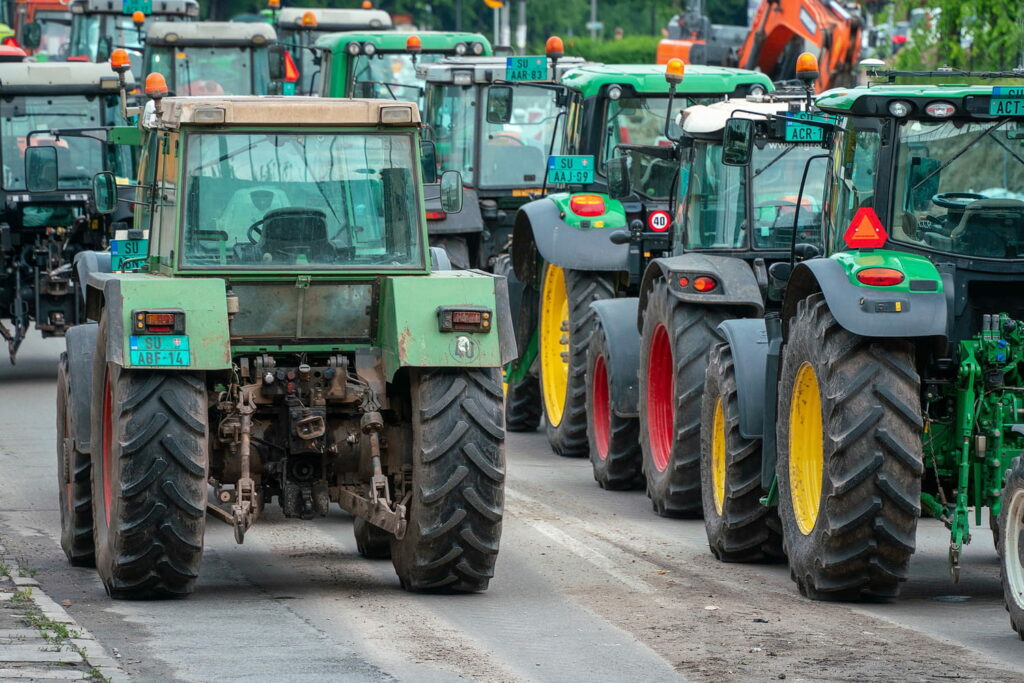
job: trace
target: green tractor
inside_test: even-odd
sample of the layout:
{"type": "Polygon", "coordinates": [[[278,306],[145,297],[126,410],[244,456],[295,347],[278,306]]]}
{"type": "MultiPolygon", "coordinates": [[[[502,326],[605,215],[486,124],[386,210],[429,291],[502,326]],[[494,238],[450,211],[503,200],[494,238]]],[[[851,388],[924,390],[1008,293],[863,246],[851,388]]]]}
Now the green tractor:
{"type": "MultiPolygon", "coordinates": [[[[729,501],[738,492],[758,487],[766,505],[777,505],[792,576],[802,594],[815,600],[895,596],[907,575],[920,514],[929,514],[949,528],[949,566],[954,582],[959,579],[961,554],[988,510],[1001,556],[1007,604],[1018,633],[1024,628],[1024,572],[1022,568],[1024,411],[1024,104],[1018,86],[892,85],[898,73],[885,73],[889,84],[830,91],[818,97],[817,107],[836,118],[823,218],[824,257],[774,265],[768,274],[787,283],[780,314],[763,320],[723,322],[724,342],[712,352],[703,399],[702,457],[729,501]],[[759,482],[750,476],[755,461],[760,463],[759,482]]],[[[918,78],[994,77],[1007,74],[909,73],[918,78]]],[[[736,135],[738,155],[744,157],[742,135],[736,135]]]]}
{"type": "Polygon", "coordinates": [[[7,344],[10,359],[13,364],[18,348],[33,325],[46,337],[63,336],[68,328],[82,321],[82,293],[74,276],[74,261],[80,252],[106,249],[116,220],[129,215],[107,216],[97,211],[90,187],[94,173],[107,170],[120,176],[123,189],[134,172],[132,150],[112,144],[107,135],[114,127],[126,123],[119,112],[118,81],[107,64],[23,62],[0,62],[0,158],[4,164],[0,196],[0,336],[7,344]],[[12,329],[2,323],[9,318],[12,329]]]}
{"type": "MultiPolygon", "coordinates": [[[[596,481],[607,490],[644,486],[656,514],[671,517],[705,517],[718,555],[739,552],[718,522],[721,500],[717,492],[709,509],[708,500],[713,488],[702,485],[700,460],[701,400],[709,349],[721,338],[717,325],[727,319],[762,317],[766,311],[779,310],[784,287],[768,276],[775,263],[789,263],[794,244],[802,259],[820,252],[820,220],[825,136],[821,129],[798,121],[815,115],[803,93],[735,99],[687,108],[682,114],[681,177],[671,251],[665,256],[648,261],[637,298],[606,299],[591,305],[598,319],[587,357],[587,409],[590,456],[596,481]],[[734,122],[747,124],[752,156],[741,165],[725,151],[734,122]]],[[[781,556],[781,546],[769,542],[774,535],[753,550],[770,560],[781,556]]],[[[755,495],[749,525],[771,526],[755,495]]]]}
{"type": "Polygon", "coordinates": [[[316,48],[323,51],[321,68],[323,75],[319,88],[320,95],[326,97],[370,97],[417,102],[422,107],[424,103],[424,83],[422,75],[417,72],[420,67],[434,63],[448,56],[488,56],[492,54],[491,44],[483,35],[475,33],[426,31],[413,34],[391,31],[337,33],[321,37],[316,43],[316,48]]]}
{"type": "MultiPolygon", "coordinates": [[[[267,504],[275,499],[286,517],[310,520],[327,514],[332,502],[354,515],[357,547],[367,557],[390,557],[405,590],[482,591],[493,577],[503,514],[504,440],[500,367],[512,354],[504,280],[482,273],[445,269],[444,253],[428,248],[419,157],[419,117],[416,104],[395,101],[309,98],[158,98],[155,90],[141,119],[143,151],[135,228],[148,242],[137,273],[116,272],[96,253],[85,277],[89,324],[74,328],[59,368],[58,445],[63,546],[72,564],[95,565],[109,595],[120,599],[186,595],[195,588],[207,516],[231,525],[239,544],[267,504]]],[[[440,180],[445,209],[456,213],[462,196],[457,171],[440,180]]],[[[113,177],[102,173],[95,178],[98,207],[113,211],[113,177]]]]}
{"type": "Polygon", "coordinates": [[[269,49],[276,44],[277,37],[273,27],[260,22],[199,22],[186,24],[174,22],[155,22],[148,28],[143,65],[146,74],[158,73],[163,75],[171,93],[178,96],[201,96],[267,95],[274,91],[277,78],[271,73],[269,49]]]}
{"type": "Polygon", "coordinates": [[[507,252],[517,209],[544,190],[549,155],[558,153],[567,102],[566,89],[556,83],[562,74],[583,64],[582,58],[572,57],[553,60],[543,57],[450,57],[422,69],[427,87],[425,120],[436,148],[437,166],[460,171],[466,189],[467,205],[459,214],[449,215],[428,205],[427,216],[432,244],[446,248],[455,267],[494,269],[500,258],[502,274],[510,276],[507,252]],[[537,65],[534,71],[520,69],[521,65],[537,65]]]}
{"type": "Polygon", "coordinates": [[[529,431],[538,428],[542,406],[548,439],[554,451],[562,456],[585,456],[588,452],[585,363],[597,319],[590,303],[623,296],[636,296],[647,261],[670,250],[669,230],[679,167],[674,144],[678,131],[668,116],[677,94],[683,106],[772,91],[774,87],[764,75],[744,70],[688,65],[684,80],[682,63],[677,60],[669,73],[655,65],[588,65],[568,72],[560,80],[569,90],[568,113],[561,155],[550,158],[547,182],[561,190],[523,205],[515,216],[511,257],[516,278],[528,288],[524,298],[526,313],[518,316],[516,334],[520,344],[520,360],[505,372],[509,389],[505,420],[510,430],[529,431]],[[632,190],[627,198],[610,197],[608,160],[625,155],[613,171],[630,174],[632,190]],[[623,239],[612,244],[607,237],[616,232],[623,239]]]}

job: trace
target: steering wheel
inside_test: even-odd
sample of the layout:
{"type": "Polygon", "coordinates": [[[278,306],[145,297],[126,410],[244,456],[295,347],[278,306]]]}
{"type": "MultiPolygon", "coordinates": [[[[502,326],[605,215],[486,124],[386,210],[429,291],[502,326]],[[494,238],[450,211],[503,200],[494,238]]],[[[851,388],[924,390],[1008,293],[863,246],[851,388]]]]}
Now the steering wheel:
{"type": "Polygon", "coordinates": [[[508,132],[497,132],[491,136],[491,140],[498,143],[507,144],[510,146],[526,146],[526,143],[514,133],[508,132]]]}
{"type": "Polygon", "coordinates": [[[248,227],[247,232],[247,238],[251,244],[257,244],[262,234],[262,227],[265,222],[266,218],[262,218],[248,227]]]}
{"type": "Polygon", "coordinates": [[[975,193],[948,192],[934,195],[931,199],[932,203],[945,209],[962,210],[971,202],[977,200],[986,199],[987,197],[983,195],[975,193]]]}

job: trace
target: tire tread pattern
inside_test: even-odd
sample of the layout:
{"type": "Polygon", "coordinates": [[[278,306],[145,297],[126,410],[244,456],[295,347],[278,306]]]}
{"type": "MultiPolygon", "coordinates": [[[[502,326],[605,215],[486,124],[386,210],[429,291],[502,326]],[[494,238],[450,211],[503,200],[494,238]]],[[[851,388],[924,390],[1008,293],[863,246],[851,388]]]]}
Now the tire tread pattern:
{"type": "MultiPolygon", "coordinates": [[[[639,419],[635,417],[621,417],[610,409],[608,452],[604,460],[598,455],[594,420],[597,415],[594,404],[594,370],[597,358],[603,355],[607,366],[614,360],[608,353],[604,329],[598,319],[587,353],[586,388],[589,452],[594,478],[601,488],[608,490],[634,490],[643,486],[642,457],[639,441],[639,419]]],[[[609,365],[608,378],[611,383],[612,372],[609,365]]],[[[610,393],[615,389],[609,386],[610,393]]]]}

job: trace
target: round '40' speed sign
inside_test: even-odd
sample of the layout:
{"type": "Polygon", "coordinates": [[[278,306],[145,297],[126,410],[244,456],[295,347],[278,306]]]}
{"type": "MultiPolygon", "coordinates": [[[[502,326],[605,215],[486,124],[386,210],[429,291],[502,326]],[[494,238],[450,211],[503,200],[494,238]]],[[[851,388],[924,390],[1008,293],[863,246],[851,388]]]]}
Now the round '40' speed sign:
{"type": "Polygon", "coordinates": [[[656,232],[663,232],[668,230],[671,223],[670,215],[667,211],[659,210],[651,212],[648,216],[647,222],[650,230],[656,232]]]}

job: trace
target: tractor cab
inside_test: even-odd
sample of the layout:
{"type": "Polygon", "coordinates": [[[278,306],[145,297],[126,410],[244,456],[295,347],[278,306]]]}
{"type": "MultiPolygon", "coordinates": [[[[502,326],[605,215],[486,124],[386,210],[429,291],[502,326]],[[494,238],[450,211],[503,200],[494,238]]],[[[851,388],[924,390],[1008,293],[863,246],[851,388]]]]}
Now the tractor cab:
{"type": "Polygon", "coordinates": [[[426,123],[435,146],[438,169],[459,170],[467,191],[467,209],[454,216],[428,209],[427,217],[433,242],[449,249],[453,259],[475,267],[491,268],[496,257],[507,248],[516,210],[545,187],[549,156],[560,154],[565,127],[566,89],[556,82],[568,71],[585,63],[578,56],[552,60],[542,56],[513,58],[495,57],[451,57],[419,68],[427,87],[426,123]],[[536,67],[531,70],[520,68],[521,64],[536,67]]]}
{"type": "Polygon", "coordinates": [[[488,56],[492,54],[491,45],[485,37],[476,33],[426,31],[413,34],[390,31],[338,33],[324,36],[317,41],[316,47],[323,50],[322,79],[319,89],[321,95],[327,97],[367,97],[416,102],[423,107],[425,88],[423,78],[418,72],[418,68],[451,56],[488,56]]]}
{"type": "Polygon", "coordinates": [[[68,61],[86,61],[99,62],[108,61],[114,49],[126,49],[132,59],[133,73],[137,81],[142,73],[142,57],[148,31],[153,22],[194,22],[199,16],[199,6],[196,0],[84,0],[71,0],[68,6],[72,16],[70,39],[66,54],[68,61]]]}
{"type": "Polygon", "coordinates": [[[274,85],[270,68],[269,48],[275,44],[277,37],[273,27],[263,23],[223,22],[168,23],[155,21],[148,29],[143,67],[147,73],[159,73],[163,75],[171,92],[183,96],[207,95],[212,96],[265,95],[271,93],[274,85]]]}
{"type": "Polygon", "coordinates": [[[293,85],[286,85],[284,94],[314,95],[319,92],[322,76],[320,52],[316,48],[317,41],[322,37],[331,33],[361,31],[380,31],[392,29],[391,17],[386,11],[378,9],[288,7],[270,11],[271,23],[277,31],[279,42],[288,52],[293,68],[297,71],[296,80],[290,81],[293,85]]]}
{"type": "Polygon", "coordinates": [[[72,264],[77,253],[89,249],[104,249],[111,232],[111,218],[97,213],[91,189],[92,175],[106,170],[126,184],[133,173],[133,156],[128,148],[115,146],[108,135],[113,127],[126,124],[118,109],[118,80],[106,65],[25,62],[0,62],[0,160],[3,166],[0,225],[0,316],[11,319],[13,331],[0,324],[0,334],[7,341],[12,362],[19,345],[33,322],[45,337],[62,336],[67,328],[80,321],[79,292],[72,276],[72,264]]]}
{"type": "Polygon", "coordinates": [[[65,59],[68,54],[72,18],[66,3],[59,0],[29,0],[15,4],[15,16],[16,42],[39,61],[46,61],[52,59],[65,59]]]}

